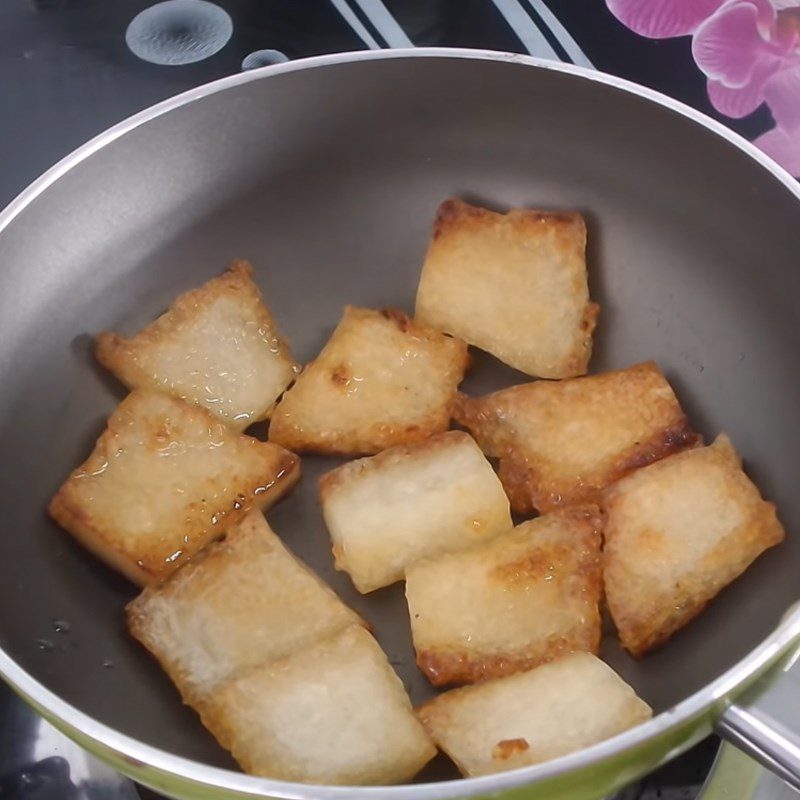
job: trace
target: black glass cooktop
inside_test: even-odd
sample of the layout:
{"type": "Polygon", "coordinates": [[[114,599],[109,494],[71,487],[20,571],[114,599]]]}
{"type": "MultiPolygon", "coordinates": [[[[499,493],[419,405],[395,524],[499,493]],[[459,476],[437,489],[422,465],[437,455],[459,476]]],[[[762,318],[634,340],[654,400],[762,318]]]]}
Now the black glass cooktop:
{"type": "MultiPolygon", "coordinates": [[[[146,0],[1,0],[0,17],[0,206],[4,205],[51,164],[94,135],[136,111],[191,87],[249,68],[336,51],[432,45],[488,48],[526,53],[592,67],[643,83],[691,104],[754,140],[774,124],[765,105],[741,119],[732,119],[717,111],[708,99],[706,78],[691,56],[691,36],[663,37],[664,30],[640,36],[612,15],[604,0],[337,0],[173,0],[155,4],[146,0]]],[[[132,800],[157,796],[111,772],[58,734],[5,688],[0,687],[0,798],[12,800],[132,800]]],[[[711,738],[619,797],[625,800],[689,800],[696,797],[716,751],[716,742],[711,738]]]]}

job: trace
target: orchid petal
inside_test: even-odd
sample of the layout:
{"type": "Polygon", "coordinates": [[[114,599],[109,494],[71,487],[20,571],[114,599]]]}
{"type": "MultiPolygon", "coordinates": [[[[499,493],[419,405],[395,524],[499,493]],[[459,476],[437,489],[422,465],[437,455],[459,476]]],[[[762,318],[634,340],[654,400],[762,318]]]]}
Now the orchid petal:
{"type": "Polygon", "coordinates": [[[747,116],[758,108],[764,101],[764,82],[752,82],[741,88],[728,88],[718,81],[708,80],[707,91],[710,102],[718,112],[727,117],[737,119],[747,116]]]}
{"type": "Polygon", "coordinates": [[[742,88],[750,82],[757,67],[767,63],[778,69],[781,59],[774,45],[762,37],[759,31],[760,9],[752,2],[739,2],[735,1],[727,4],[699,27],[693,39],[692,50],[696,62],[709,79],[720,82],[729,88],[742,88]]]}
{"type": "Polygon", "coordinates": [[[627,27],[645,37],[657,39],[687,35],[693,33],[699,25],[723,4],[726,0],[607,0],[607,7],[615,17],[627,27]]]}
{"type": "Polygon", "coordinates": [[[764,86],[764,98],[768,105],[778,127],[787,132],[793,132],[800,129],[800,60],[791,67],[780,71],[771,76],[764,86]]]}
{"type": "Polygon", "coordinates": [[[800,134],[796,131],[792,133],[785,131],[780,128],[775,128],[754,140],[754,144],[795,177],[800,177],[800,134]]]}

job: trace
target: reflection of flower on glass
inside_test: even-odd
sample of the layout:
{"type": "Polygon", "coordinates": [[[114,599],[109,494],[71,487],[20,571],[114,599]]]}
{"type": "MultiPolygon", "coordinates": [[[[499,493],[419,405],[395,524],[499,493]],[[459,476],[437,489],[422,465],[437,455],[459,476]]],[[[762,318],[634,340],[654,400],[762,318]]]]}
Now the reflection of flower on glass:
{"type": "Polygon", "coordinates": [[[697,64],[708,79],[708,96],[714,107],[722,114],[732,118],[741,118],[753,112],[764,102],[768,105],[777,126],[757,138],[754,143],[796,176],[800,176],[800,0],[606,0],[608,8],[625,25],[641,35],[655,39],[692,35],[692,53],[697,64]]]}

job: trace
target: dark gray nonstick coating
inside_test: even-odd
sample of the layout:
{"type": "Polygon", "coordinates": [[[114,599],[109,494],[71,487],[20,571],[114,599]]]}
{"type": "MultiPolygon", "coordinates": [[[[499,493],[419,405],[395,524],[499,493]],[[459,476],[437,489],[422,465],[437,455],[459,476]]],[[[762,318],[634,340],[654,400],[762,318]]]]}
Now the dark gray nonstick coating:
{"type": "MultiPolygon", "coordinates": [[[[70,470],[83,459],[123,390],[92,359],[92,334],[105,328],[133,332],[163,310],[177,293],[197,285],[240,256],[254,262],[260,284],[298,359],[310,360],[324,342],[346,303],[411,308],[434,209],[451,194],[501,209],[514,205],[583,211],[588,221],[591,290],[602,306],[593,371],[655,358],[667,373],[695,425],[708,437],[727,430],[765,494],[776,502],[789,535],[785,544],[765,555],[665,649],[637,663],[622,654],[611,637],[602,654],[659,712],[699,689],[755,647],[800,593],[800,493],[797,488],[800,402],[798,331],[800,229],[798,201],[774,176],[725,140],[669,109],[582,77],[511,63],[439,57],[332,64],[240,84],[160,116],[100,149],[42,193],[0,236],[0,398],[3,530],[0,539],[0,645],[32,675],[77,708],[147,743],[215,765],[231,765],[149,656],[123,632],[123,607],[136,590],[81,549],[45,516],[46,502],[70,470]],[[55,632],[53,620],[67,620],[70,632],[55,632]]],[[[316,477],[338,461],[306,457],[301,487],[268,516],[278,534],[372,624],[416,702],[431,693],[413,662],[401,584],[362,598],[334,568],[316,497],[316,477]]],[[[464,390],[474,394],[526,379],[478,352],[464,390]]]]}

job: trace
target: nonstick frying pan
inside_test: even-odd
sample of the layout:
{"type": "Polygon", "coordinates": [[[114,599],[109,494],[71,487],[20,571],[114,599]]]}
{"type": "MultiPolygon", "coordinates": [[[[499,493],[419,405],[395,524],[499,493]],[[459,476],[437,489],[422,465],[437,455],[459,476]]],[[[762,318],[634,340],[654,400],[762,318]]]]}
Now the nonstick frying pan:
{"type": "MultiPolygon", "coordinates": [[[[800,635],[800,612],[789,610],[800,594],[800,494],[797,490],[800,392],[799,304],[800,190],[786,173],[730,131],[677,102],[612,77],[507,54],[446,50],[398,51],[326,56],[231,77],[161,104],[110,130],[57,165],[0,215],[0,414],[4,462],[0,486],[4,522],[0,545],[0,673],[51,721],[123,772],[169,795],[190,798],[246,797],[411,800],[458,797],[597,798],[686,749],[715,726],[788,777],[800,775],[798,740],[790,731],[800,692],[792,690],[791,650],[800,635]],[[442,758],[412,786],[385,788],[306,787],[240,775],[177,694],[157,665],[123,630],[123,606],[137,590],[95,560],[46,518],[46,502],[73,466],[83,459],[124,390],[94,364],[92,334],[107,328],[132,332],[161,312],[175,295],[215,275],[237,256],[254,261],[259,282],[299,360],[313,358],[348,303],[410,308],[434,210],[443,198],[454,195],[500,209],[513,205],[581,210],[588,220],[591,290],[602,306],[593,371],[655,359],[663,366],[694,423],[708,438],[727,430],[766,496],[774,500],[789,534],[666,647],[638,662],[625,656],[610,636],[601,654],[656,710],[654,721],[585,751],[533,768],[462,782],[442,758]]],[[[279,535],[370,622],[416,703],[431,693],[414,663],[401,584],[362,598],[334,568],[315,494],[316,478],[333,461],[306,457],[303,484],[268,516],[279,535]]],[[[527,379],[478,353],[464,390],[474,394],[527,379]]]]}

